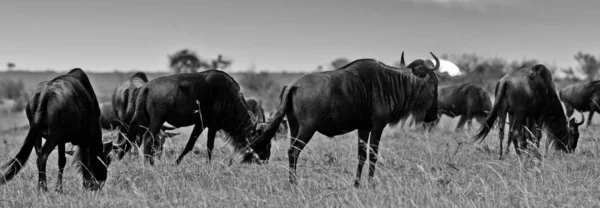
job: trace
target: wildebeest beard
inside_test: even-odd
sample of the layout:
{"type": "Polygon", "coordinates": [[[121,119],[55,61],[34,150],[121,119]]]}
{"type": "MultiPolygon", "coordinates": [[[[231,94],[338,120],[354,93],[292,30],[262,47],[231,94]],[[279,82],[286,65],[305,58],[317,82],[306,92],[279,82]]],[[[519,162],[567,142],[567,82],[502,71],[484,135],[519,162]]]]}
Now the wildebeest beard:
{"type": "Polygon", "coordinates": [[[216,101],[214,105],[220,107],[220,112],[214,112],[220,115],[227,115],[216,121],[220,122],[214,124],[222,129],[225,134],[223,140],[231,144],[236,151],[248,145],[248,140],[256,125],[256,121],[252,119],[254,118],[248,107],[242,94],[236,97],[234,96],[224,96],[224,98],[216,101]]]}

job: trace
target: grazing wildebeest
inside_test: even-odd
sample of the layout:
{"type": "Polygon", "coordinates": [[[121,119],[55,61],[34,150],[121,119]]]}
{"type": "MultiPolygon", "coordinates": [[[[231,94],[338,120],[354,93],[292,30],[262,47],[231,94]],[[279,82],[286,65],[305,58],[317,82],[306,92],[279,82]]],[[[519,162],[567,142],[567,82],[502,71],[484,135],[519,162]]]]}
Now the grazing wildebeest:
{"type": "Polygon", "coordinates": [[[246,98],[246,103],[249,109],[253,114],[254,116],[254,120],[255,120],[260,123],[264,123],[266,121],[265,116],[264,110],[262,106],[262,102],[263,101],[252,98],[248,98],[247,100],[246,98]]]}
{"type": "Polygon", "coordinates": [[[567,86],[560,90],[559,95],[560,98],[564,104],[566,109],[566,114],[568,118],[572,116],[574,109],[578,111],[583,112],[589,111],[587,126],[590,126],[594,113],[596,112],[600,113],[600,80],[588,82],[572,84],[567,86]]]}
{"type": "Polygon", "coordinates": [[[506,75],[496,84],[495,93],[496,99],[491,112],[477,134],[474,138],[475,141],[483,141],[495,123],[497,118],[499,125],[499,137],[500,143],[499,150],[499,158],[502,159],[502,144],[504,133],[504,128],[507,114],[511,116],[509,124],[510,128],[509,137],[509,142],[513,141],[517,153],[520,155],[523,150],[527,149],[527,135],[535,135],[534,142],[539,148],[539,142],[542,127],[546,130],[548,139],[554,142],[554,148],[569,153],[574,151],[576,147],[579,135],[578,128],[582,123],[577,123],[574,118],[567,122],[567,118],[564,113],[563,109],[555,89],[551,74],[547,68],[543,65],[536,65],[530,68],[524,66],[506,75]],[[524,132],[524,127],[534,133],[524,132]]]}
{"type": "MultiPolygon", "coordinates": [[[[218,70],[208,70],[200,73],[180,74],[156,78],[140,88],[135,100],[135,108],[127,138],[131,140],[142,133],[143,151],[147,161],[152,165],[156,144],[156,135],[165,121],[177,128],[186,126],[195,125],[185,148],[176,161],[178,165],[185,155],[192,150],[194,145],[204,128],[208,128],[207,144],[209,160],[211,159],[212,150],[214,146],[214,139],[217,131],[222,130],[229,135],[225,139],[233,145],[236,150],[245,147],[248,143],[247,139],[259,125],[254,121],[243,96],[240,92],[240,85],[226,73],[218,70]],[[139,131],[140,126],[148,127],[147,131],[139,131]]],[[[124,150],[119,156],[120,159],[130,147],[127,142],[122,145],[124,150]]]]}
{"type": "Polygon", "coordinates": [[[359,161],[356,175],[355,186],[359,186],[363,166],[367,156],[367,149],[372,150],[370,155],[369,180],[374,176],[380,138],[384,127],[388,124],[396,124],[404,117],[410,114],[419,115],[428,123],[437,119],[437,87],[438,81],[434,71],[439,68],[439,60],[432,54],[437,64],[432,68],[425,65],[423,60],[415,60],[406,67],[412,70],[412,74],[399,72],[398,68],[392,67],[371,59],[361,59],[350,63],[338,70],[308,74],[295,81],[286,88],[279,107],[274,119],[268,126],[264,134],[254,139],[243,160],[267,160],[270,156],[270,143],[284,116],[287,116],[292,138],[290,147],[288,151],[291,184],[296,184],[296,167],[299,155],[302,150],[316,131],[329,137],[343,134],[358,129],[358,157],[359,161]]]}
{"type": "Polygon", "coordinates": [[[46,181],[46,163],[49,155],[58,145],[58,160],[59,172],[56,187],[57,191],[62,190],[62,180],[64,168],[66,164],[65,149],[65,143],[70,143],[78,146],[75,161],[79,161],[80,171],[83,176],[83,185],[85,189],[96,190],[101,188],[107,177],[107,166],[111,163],[108,154],[112,149],[112,142],[103,144],[99,122],[100,112],[96,96],[87,76],[81,69],[77,68],[64,75],[59,76],[49,81],[39,83],[34,94],[27,103],[26,114],[31,126],[22,147],[15,157],[2,167],[9,169],[0,179],[0,185],[12,179],[22,169],[34,147],[38,156],[37,163],[39,175],[38,188],[42,190],[47,190],[46,181]],[[42,137],[47,141],[42,145],[42,137]]]}
{"type": "Polygon", "coordinates": [[[468,83],[465,83],[438,88],[438,99],[439,113],[451,117],[461,116],[455,130],[462,129],[466,121],[469,130],[472,126],[472,119],[475,118],[481,125],[492,107],[491,100],[484,89],[482,87],[468,83]]]}
{"type": "MultiPolygon", "coordinates": [[[[121,144],[128,141],[122,136],[126,134],[129,128],[128,124],[130,123],[134,112],[134,100],[139,90],[139,88],[148,82],[148,78],[144,72],[135,72],[129,79],[119,86],[113,91],[112,98],[110,105],[106,104],[101,104],[101,110],[102,114],[101,119],[101,124],[104,129],[117,129],[119,132],[117,141],[121,144]]],[[[175,128],[163,125],[159,134],[160,150],[166,138],[178,135],[177,133],[168,133],[167,130],[174,130],[175,128]]],[[[137,140],[136,145],[140,145],[141,141],[137,140]]]]}

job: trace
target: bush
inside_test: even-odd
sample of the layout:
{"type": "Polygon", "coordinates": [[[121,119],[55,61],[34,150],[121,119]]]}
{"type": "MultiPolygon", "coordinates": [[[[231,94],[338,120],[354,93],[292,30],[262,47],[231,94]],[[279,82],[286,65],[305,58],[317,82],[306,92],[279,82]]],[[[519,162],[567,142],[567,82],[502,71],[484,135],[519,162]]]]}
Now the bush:
{"type": "Polygon", "coordinates": [[[25,89],[23,80],[19,79],[18,81],[15,81],[11,79],[3,79],[5,80],[0,80],[0,98],[9,99],[16,99],[21,98],[24,93],[25,93],[25,89]]]}
{"type": "Polygon", "coordinates": [[[23,80],[20,79],[17,81],[10,79],[4,79],[0,81],[0,100],[4,99],[13,100],[15,101],[13,105],[8,107],[9,111],[15,112],[19,112],[25,109],[28,97],[23,80]]]}

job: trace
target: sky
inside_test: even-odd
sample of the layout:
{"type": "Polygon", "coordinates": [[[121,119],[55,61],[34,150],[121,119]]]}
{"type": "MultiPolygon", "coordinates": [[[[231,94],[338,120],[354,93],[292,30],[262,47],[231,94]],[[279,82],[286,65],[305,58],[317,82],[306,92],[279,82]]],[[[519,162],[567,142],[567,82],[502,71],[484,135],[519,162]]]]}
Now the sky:
{"type": "Polygon", "coordinates": [[[351,59],[372,58],[391,64],[399,59],[403,50],[407,61],[419,58],[429,58],[429,50],[438,55],[449,54],[475,53],[490,57],[501,57],[511,60],[533,58],[562,67],[578,65],[573,56],[578,50],[600,56],[600,1],[594,0],[302,0],[295,1],[281,0],[175,0],[171,1],[155,0],[88,1],[84,0],[3,0],[0,9],[0,70],[4,70],[7,62],[14,62],[18,69],[39,70],[51,69],[64,71],[76,67],[91,71],[137,70],[168,71],[168,55],[185,48],[196,51],[201,58],[216,58],[219,53],[234,60],[231,71],[245,70],[253,67],[257,70],[280,71],[314,71],[318,65],[326,64],[339,57],[351,59]]]}

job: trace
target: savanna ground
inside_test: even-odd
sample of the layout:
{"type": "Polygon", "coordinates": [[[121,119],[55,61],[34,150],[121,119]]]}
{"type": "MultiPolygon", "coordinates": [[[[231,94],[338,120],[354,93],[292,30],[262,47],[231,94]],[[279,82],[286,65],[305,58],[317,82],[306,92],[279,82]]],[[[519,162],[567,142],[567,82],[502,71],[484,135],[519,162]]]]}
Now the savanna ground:
{"type": "MultiPolygon", "coordinates": [[[[600,131],[600,126],[582,127],[579,147],[573,155],[551,154],[541,160],[535,159],[519,160],[513,149],[506,159],[498,160],[497,147],[498,141],[495,129],[482,144],[470,144],[470,137],[476,131],[451,132],[457,120],[444,118],[440,127],[430,133],[396,127],[386,127],[380,146],[380,153],[375,180],[370,184],[363,177],[363,187],[354,188],[353,183],[357,162],[357,138],[355,132],[333,138],[328,138],[317,134],[302,152],[298,165],[299,185],[292,186],[288,183],[287,154],[289,139],[281,139],[274,142],[271,160],[267,165],[228,164],[233,151],[225,144],[217,142],[213,162],[208,162],[204,151],[206,142],[204,134],[196,145],[196,154],[190,153],[179,166],[175,166],[175,160],[188,138],[191,128],[178,129],[182,134],[167,141],[162,158],[153,166],[144,165],[138,157],[130,156],[121,161],[114,161],[109,168],[109,177],[102,191],[92,192],[82,190],[81,178],[69,163],[65,171],[64,193],[51,192],[43,193],[37,191],[37,168],[35,164],[36,156],[32,154],[28,163],[18,176],[8,183],[0,187],[0,207],[7,207],[423,207],[591,207],[600,204],[598,181],[600,177],[599,159],[600,153],[596,136],[600,131]]],[[[15,155],[21,145],[28,129],[6,130],[1,136],[0,159],[3,163],[15,155]]],[[[55,150],[49,159],[48,170],[49,187],[53,187],[57,173],[57,160],[55,150]]],[[[367,166],[363,175],[367,175],[367,166]]]]}

